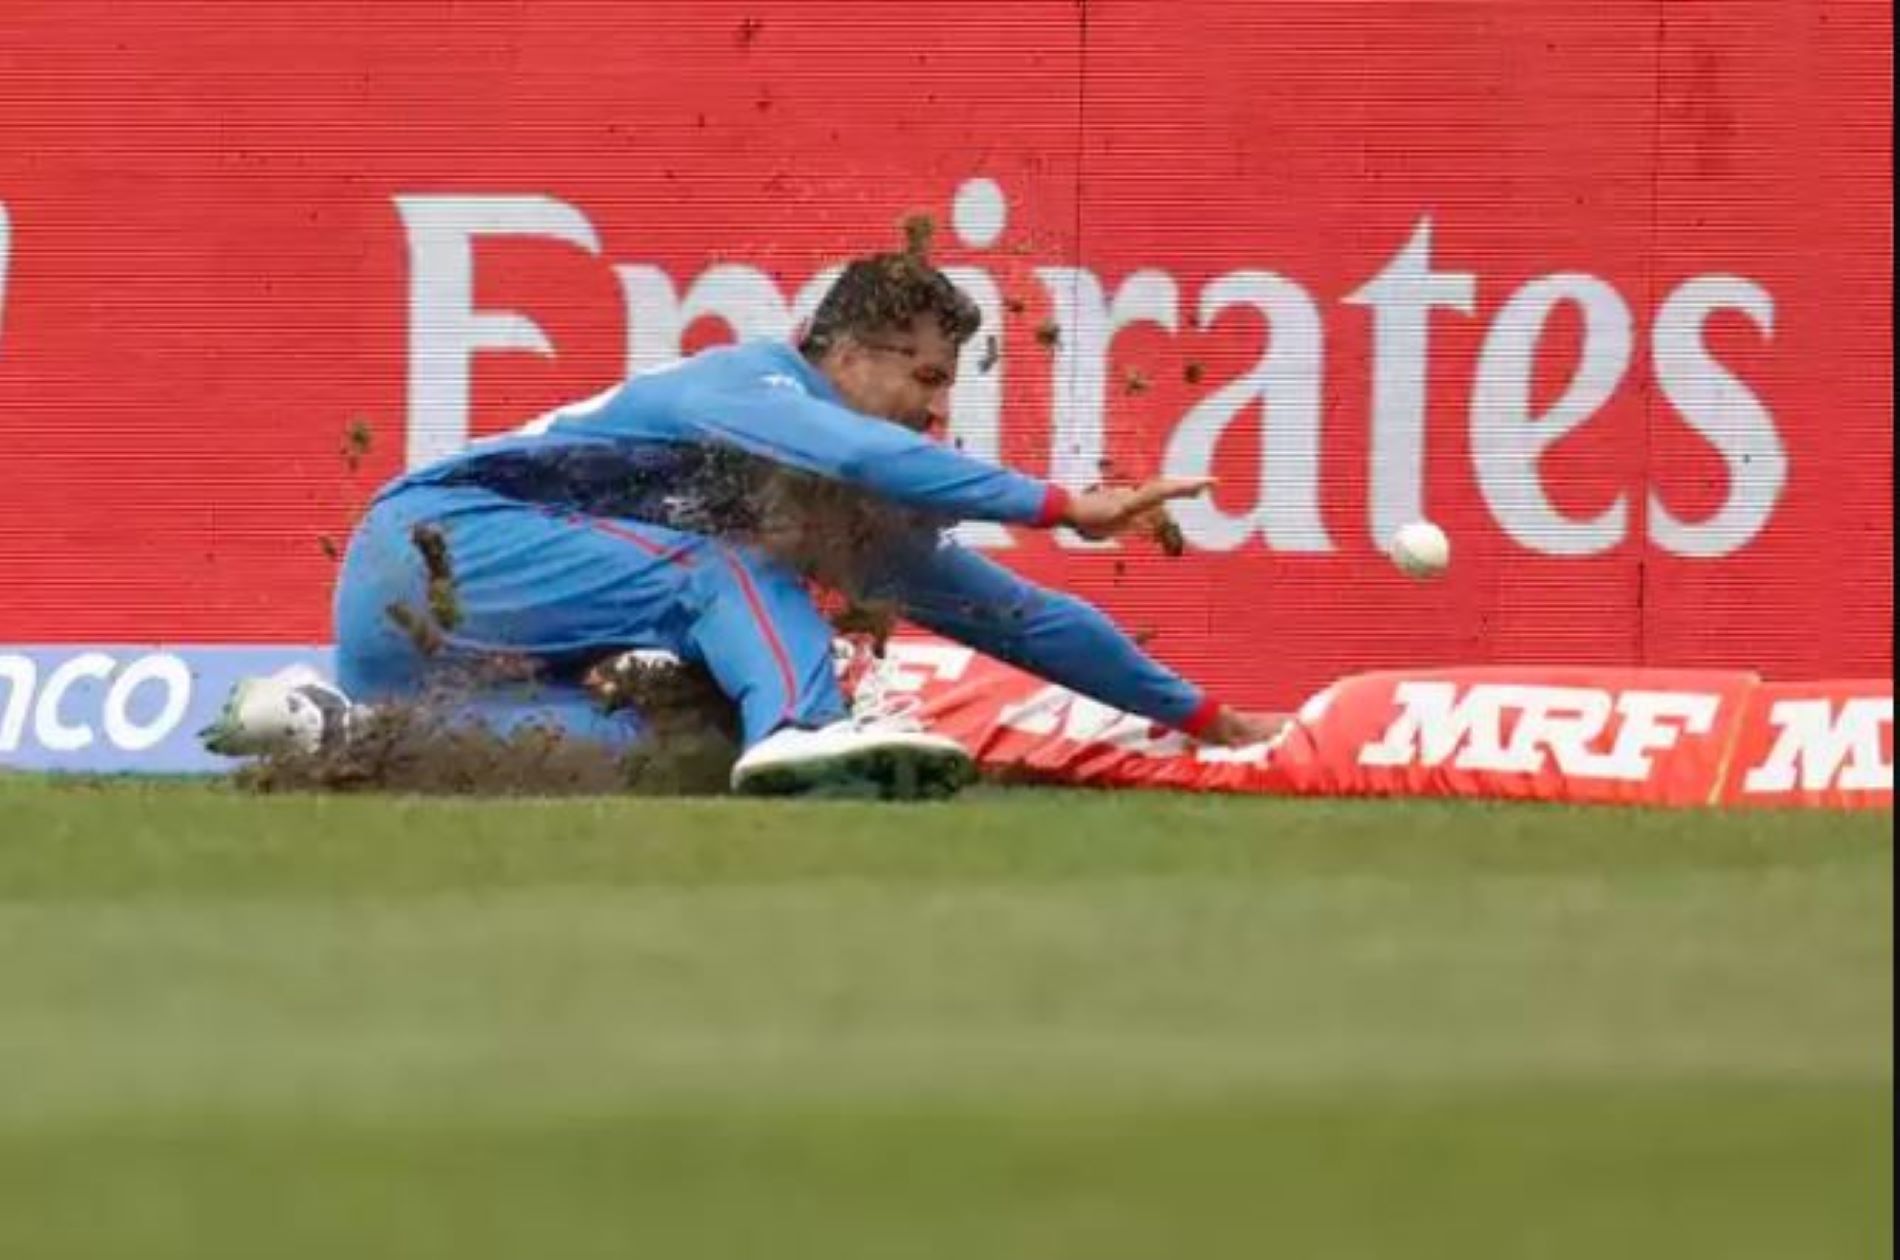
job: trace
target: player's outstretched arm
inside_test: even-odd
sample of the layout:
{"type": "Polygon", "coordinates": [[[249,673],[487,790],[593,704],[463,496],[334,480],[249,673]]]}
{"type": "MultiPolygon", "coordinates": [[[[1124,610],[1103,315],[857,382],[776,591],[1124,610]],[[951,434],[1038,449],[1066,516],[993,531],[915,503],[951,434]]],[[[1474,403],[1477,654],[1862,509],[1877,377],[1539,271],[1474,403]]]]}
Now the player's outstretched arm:
{"type": "Polygon", "coordinates": [[[1040,587],[978,553],[945,541],[900,549],[880,582],[878,593],[896,599],[908,620],[1098,701],[1185,732],[1207,742],[1233,746],[1262,742],[1278,732],[1281,719],[1244,713],[1220,703],[1146,653],[1095,606],[1070,595],[1040,587]]]}
{"type": "Polygon", "coordinates": [[[970,456],[899,426],[785,387],[765,388],[749,381],[735,387],[703,390],[687,397],[671,420],[683,428],[680,437],[725,443],[781,465],[859,486],[884,500],[953,521],[985,520],[1041,527],[1056,525],[1073,498],[1058,487],[970,456]]]}

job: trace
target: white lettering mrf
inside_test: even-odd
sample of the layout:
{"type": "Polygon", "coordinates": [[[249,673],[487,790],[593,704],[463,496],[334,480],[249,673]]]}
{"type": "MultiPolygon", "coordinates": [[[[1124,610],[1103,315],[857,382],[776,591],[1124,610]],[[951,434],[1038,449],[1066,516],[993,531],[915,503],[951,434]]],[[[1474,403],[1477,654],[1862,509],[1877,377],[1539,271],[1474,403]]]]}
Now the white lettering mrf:
{"type": "Polygon", "coordinates": [[[1568,777],[1642,783],[1653,776],[1656,756],[1675,747],[1684,735],[1705,736],[1712,732],[1722,699],[1714,694],[1636,690],[1616,692],[1584,687],[1481,683],[1464,687],[1454,681],[1409,681],[1398,684],[1392,699],[1398,710],[1380,739],[1362,748],[1357,761],[1366,768],[1449,767],[1470,771],[1534,775],[1551,768],[1568,777]],[[1614,720],[1618,725],[1606,751],[1598,751],[1614,720]]]}

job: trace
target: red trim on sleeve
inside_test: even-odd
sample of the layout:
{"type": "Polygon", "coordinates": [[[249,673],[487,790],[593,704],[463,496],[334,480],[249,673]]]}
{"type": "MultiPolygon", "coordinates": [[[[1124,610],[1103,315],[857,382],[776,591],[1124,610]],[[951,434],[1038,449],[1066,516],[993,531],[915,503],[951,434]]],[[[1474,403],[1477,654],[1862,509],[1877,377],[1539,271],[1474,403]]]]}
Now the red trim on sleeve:
{"type": "Polygon", "coordinates": [[[1187,716],[1178,726],[1181,731],[1191,736],[1199,736],[1211,726],[1223,707],[1221,703],[1211,697],[1205,697],[1192,713],[1187,716]]]}
{"type": "Polygon", "coordinates": [[[1050,483],[1046,488],[1044,500],[1033,524],[1040,528],[1051,528],[1060,524],[1066,519],[1071,502],[1072,496],[1064,487],[1050,483]]]}

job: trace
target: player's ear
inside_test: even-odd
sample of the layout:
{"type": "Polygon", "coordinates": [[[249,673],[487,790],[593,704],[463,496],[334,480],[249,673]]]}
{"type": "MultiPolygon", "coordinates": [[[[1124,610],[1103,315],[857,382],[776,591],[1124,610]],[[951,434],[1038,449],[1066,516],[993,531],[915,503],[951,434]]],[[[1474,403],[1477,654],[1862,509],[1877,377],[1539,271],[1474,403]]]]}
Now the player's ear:
{"type": "Polygon", "coordinates": [[[840,367],[853,367],[866,357],[866,352],[863,344],[853,333],[845,332],[836,336],[828,349],[828,353],[840,367]]]}

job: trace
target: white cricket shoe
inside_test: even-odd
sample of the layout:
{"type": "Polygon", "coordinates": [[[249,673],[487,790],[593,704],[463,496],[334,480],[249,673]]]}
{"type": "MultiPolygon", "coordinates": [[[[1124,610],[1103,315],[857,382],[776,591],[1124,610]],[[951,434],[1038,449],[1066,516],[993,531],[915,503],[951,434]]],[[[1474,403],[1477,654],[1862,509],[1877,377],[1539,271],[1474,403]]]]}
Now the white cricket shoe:
{"type": "Polygon", "coordinates": [[[222,756],[254,756],[287,751],[314,753],[345,738],[355,710],[347,696],[308,665],[294,664],[269,676],[242,679],[236,684],[215,721],[198,734],[206,750],[222,756]]]}
{"type": "Polygon", "coordinates": [[[873,670],[860,685],[853,716],[818,729],[783,727],[745,752],[732,769],[731,784],[735,792],[752,795],[872,796],[894,800],[941,799],[950,797],[977,777],[974,762],[968,751],[954,739],[926,731],[915,715],[916,699],[888,694],[881,672],[873,670]]]}

